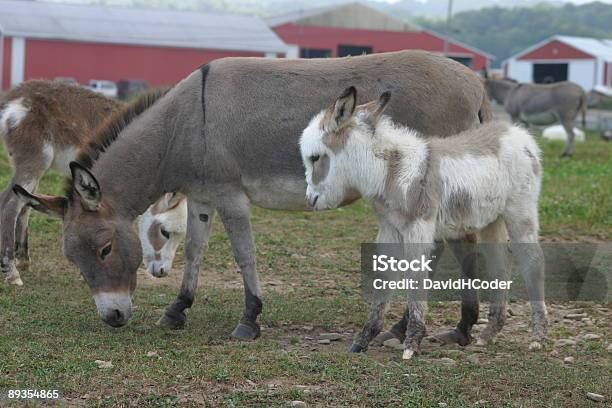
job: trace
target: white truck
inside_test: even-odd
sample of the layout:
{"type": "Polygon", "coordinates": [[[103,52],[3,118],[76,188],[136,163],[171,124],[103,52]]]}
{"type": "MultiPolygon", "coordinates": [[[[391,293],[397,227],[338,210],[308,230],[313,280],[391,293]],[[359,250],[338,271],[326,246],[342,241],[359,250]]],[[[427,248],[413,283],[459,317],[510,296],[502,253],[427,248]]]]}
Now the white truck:
{"type": "Polygon", "coordinates": [[[118,94],[118,90],[117,86],[113,81],[107,80],[90,80],[88,84],[88,88],[94,91],[102,94],[108,97],[117,98],[118,94]]]}

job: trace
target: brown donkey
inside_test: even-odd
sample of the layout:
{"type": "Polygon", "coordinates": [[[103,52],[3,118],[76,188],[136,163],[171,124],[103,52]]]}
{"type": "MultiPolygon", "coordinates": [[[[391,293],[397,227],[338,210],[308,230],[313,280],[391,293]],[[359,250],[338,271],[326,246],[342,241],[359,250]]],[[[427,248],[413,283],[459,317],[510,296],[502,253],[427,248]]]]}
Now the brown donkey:
{"type": "Polygon", "coordinates": [[[120,102],[112,100],[81,87],[54,82],[37,80],[26,82],[5,94],[0,105],[0,134],[14,171],[13,179],[0,195],[1,220],[0,225],[0,268],[6,275],[6,282],[14,284],[23,285],[14,259],[25,265],[29,262],[27,238],[27,228],[30,209],[12,192],[12,185],[20,184],[29,191],[35,191],[41,178],[50,168],[69,175],[68,163],[73,160],[88,134],[105,118],[120,107],[120,102]]]}
{"type": "MultiPolygon", "coordinates": [[[[35,191],[41,178],[51,168],[68,176],[70,173],[68,164],[75,158],[79,150],[87,145],[95,128],[115,112],[119,111],[123,104],[81,87],[48,81],[35,80],[26,82],[7,93],[0,100],[0,137],[4,143],[14,171],[13,179],[0,195],[0,261],[1,269],[6,275],[6,283],[23,285],[16,264],[16,259],[22,267],[29,263],[27,231],[30,208],[12,192],[13,185],[20,184],[30,192],[35,191]]],[[[167,246],[164,230],[154,225],[149,227],[142,235],[143,246],[150,247],[151,236],[160,235],[156,248],[167,246]]]]}

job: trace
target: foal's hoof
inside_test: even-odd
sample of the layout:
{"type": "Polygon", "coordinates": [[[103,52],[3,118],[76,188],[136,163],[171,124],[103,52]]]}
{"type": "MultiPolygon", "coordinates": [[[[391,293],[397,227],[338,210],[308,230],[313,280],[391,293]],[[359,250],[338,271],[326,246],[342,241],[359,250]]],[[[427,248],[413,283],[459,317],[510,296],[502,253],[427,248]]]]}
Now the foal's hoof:
{"type": "Polygon", "coordinates": [[[366,351],[366,348],[365,348],[360,345],[361,344],[353,343],[349,350],[349,353],[361,353],[366,351]]]}
{"type": "Polygon", "coordinates": [[[157,326],[164,328],[176,330],[177,329],[183,329],[185,325],[186,321],[186,316],[184,312],[170,312],[166,311],[162,316],[156,323],[157,326]]]}
{"type": "Polygon", "coordinates": [[[542,343],[538,341],[532,341],[528,347],[529,351],[537,351],[542,349],[542,343]]]}
{"type": "Polygon", "coordinates": [[[414,350],[410,349],[405,349],[403,353],[402,358],[404,360],[408,360],[412,359],[415,355],[416,353],[414,350]]]}
{"type": "Polygon", "coordinates": [[[237,326],[232,333],[232,337],[233,337],[239,340],[253,340],[259,337],[261,333],[260,326],[256,323],[252,322],[246,323],[240,322],[237,326]]]}
{"type": "Polygon", "coordinates": [[[433,336],[434,340],[443,344],[457,344],[461,346],[466,346],[471,343],[471,339],[469,335],[462,333],[456,329],[453,329],[433,336]]]}

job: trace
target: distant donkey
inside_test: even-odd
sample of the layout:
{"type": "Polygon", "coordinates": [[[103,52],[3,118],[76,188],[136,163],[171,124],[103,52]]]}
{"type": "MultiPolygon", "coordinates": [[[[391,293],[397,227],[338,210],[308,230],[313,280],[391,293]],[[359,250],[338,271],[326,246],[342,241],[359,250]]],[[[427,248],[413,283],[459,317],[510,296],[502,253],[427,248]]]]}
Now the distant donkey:
{"type": "MultiPolygon", "coordinates": [[[[347,191],[356,190],[372,204],[381,224],[387,224],[394,232],[379,243],[404,243],[406,259],[419,259],[422,255],[429,256],[436,239],[457,239],[480,230],[487,236],[502,237],[497,231],[506,227],[510,237],[512,256],[525,278],[532,306],[534,329],[530,349],[540,349],[546,336],[547,316],[544,300],[544,264],[543,253],[538,243],[538,202],[541,180],[540,152],[533,138],[524,129],[501,123],[488,123],[443,140],[427,137],[410,128],[397,125],[383,114],[391,95],[384,92],[379,100],[356,107],[356,89],[350,86],[331,106],[314,117],[304,131],[300,141],[301,155],[306,170],[307,200],[315,210],[336,208],[346,200],[347,191]]],[[[408,360],[419,351],[421,340],[425,335],[426,293],[422,287],[415,290],[416,298],[409,299],[406,313],[407,324],[403,358],[408,360]]],[[[364,351],[383,326],[382,321],[389,304],[388,299],[374,299],[367,323],[353,344],[353,351],[364,351]]],[[[487,268],[503,279],[505,271],[503,267],[487,268]]],[[[408,276],[420,282],[423,271],[408,276]]],[[[501,260],[491,260],[493,265],[504,265],[501,260]]]]}
{"type": "MultiPolygon", "coordinates": [[[[35,80],[26,82],[4,94],[0,103],[0,137],[4,143],[14,172],[13,178],[9,185],[0,195],[0,259],[1,270],[6,274],[5,280],[8,284],[23,285],[16,264],[16,260],[24,267],[29,263],[28,244],[28,221],[30,210],[12,191],[12,185],[19,184],[31,192],[35,191],[41,178],[50,168],[67,175],[71,174],[67,164],[75,158],[79,150],[86,145],[93,130],[112,114],[120,110],[122,104],[81,87],[56,82],[35,80]]],[[[147,230],[146,234],[141,235],[143,246],[148,248],[152,246],[150,238],[167,232],[161,230],[161,224],[156,224],[147,230]]],[[[167,252],[170,248],[162,238],[154,242],[158,251],[167,252]]],[[[154,208],[161,209],[164,196],[154,208]]],[[[143,217],[149,220],[151,208],[143,217]]]]}
{"type": "Polygon", "coordinates": [[[561,123],[567,135],[567,143],[561,156],[572,156],[574,149],[574,123],[578,114],[582,113],[582,127],[586,127],[587,94],[579,85],[566,81],[549,84],[524,84],[508,79],[492,79],[485,73],[485,87],[490,97],[502,105],[515,123],[521,122],[538,126],[545,126],[557,123],[561,123]]]}

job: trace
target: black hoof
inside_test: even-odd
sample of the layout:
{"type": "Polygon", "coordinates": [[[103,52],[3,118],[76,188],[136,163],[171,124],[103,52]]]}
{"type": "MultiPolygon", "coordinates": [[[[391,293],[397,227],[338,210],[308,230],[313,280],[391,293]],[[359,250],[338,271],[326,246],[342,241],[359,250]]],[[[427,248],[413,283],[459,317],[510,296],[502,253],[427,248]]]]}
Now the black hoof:
{"type": "Polygon", "coordinates": [[[184,329],[186,321],[186,317],[185,313],[181,311],[181,312],[166,310],[163,316],[157,321],[156,325],[162,327],[172,329],[184,329]]]}
{"type": "Polygon", "coordinates": [[[253,340],[259,337],[261,333],[260,326],[256,323],[246,323],[240,322],[237,326],[232,333],[232,337],[233,337],[239,340],[253,340]]]}
{"type": "Polygon", "coordinates": [[[366,350],[365,348],[360,345],[356,343],[353,343],[349,350],[350,353],[358,353],[365,352],[366,350]]]}
{"type": "Polygon", "coordinates": [[[471,338],[469,335],[462,333],[456,329],[454,329],[449,331],[438,334],[432,337],[434,340],[443,344],[457,344],[461,346],[468,346],[471,342],[471,338]]]}

